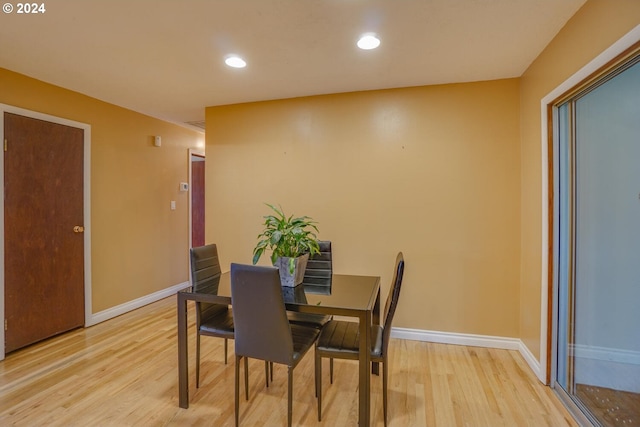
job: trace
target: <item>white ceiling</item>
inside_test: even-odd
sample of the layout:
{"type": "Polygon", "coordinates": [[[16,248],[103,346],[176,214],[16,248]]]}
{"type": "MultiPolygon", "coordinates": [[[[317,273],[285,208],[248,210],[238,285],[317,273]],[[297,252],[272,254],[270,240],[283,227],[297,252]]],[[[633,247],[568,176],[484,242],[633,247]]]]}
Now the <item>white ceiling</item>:
{"type": "Polygon", "coordinates": [[[94,0],[51,0],[44,2],[46,12],[39,14],[0,13],[0,67],[14,71],[155,117],[178,123],[204,120],[204,108],[208,106],[320,94],[519,77],[585,0],[94,0]],[[357,36],[366,32],[376,32],[383,42],[377,50],[363,51],[356,47],[357,36]],[[223,64],[225,56],[232,53],[242,55],[249,64],[245,69],[232,69],[223,64]]]}

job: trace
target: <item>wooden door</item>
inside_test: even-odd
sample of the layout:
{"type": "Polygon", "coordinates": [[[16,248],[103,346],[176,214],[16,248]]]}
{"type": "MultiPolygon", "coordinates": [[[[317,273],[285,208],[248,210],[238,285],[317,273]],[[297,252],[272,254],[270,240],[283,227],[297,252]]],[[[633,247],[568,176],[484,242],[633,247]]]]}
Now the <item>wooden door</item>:
{"type": "Polygon", "coordinates": [[[83,225],[83,130],[5,112],[4,117],[5,151],[4,155],[5,181],[4,195],[5,199],[5,315],[6,319],[5,352],[9,352],[84,324],[84,244],[83,229],[74,227],[83,225]]]}
{"type": "Polygon", "coordinates": [[[191,186],[192,220],[192,247],[198,247],[205,244],[205,218],[204,214],[205,208],[205,158],[201,156],[192,155],[191,160],[192,169],[191,186]]]}

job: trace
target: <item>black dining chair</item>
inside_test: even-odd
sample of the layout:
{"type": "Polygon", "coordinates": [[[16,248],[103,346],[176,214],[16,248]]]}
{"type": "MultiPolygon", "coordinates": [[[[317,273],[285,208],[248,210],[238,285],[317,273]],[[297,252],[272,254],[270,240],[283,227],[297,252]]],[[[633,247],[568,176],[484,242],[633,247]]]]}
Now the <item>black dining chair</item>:
{"type": "MultiPolygon", "coordinates": [[[[321,253],[310,256],[305,271],[303,281],[301,285],[312,287],[316,289],[329,290],[331,286],[332,270],[332,252],[331,241],[318,241],[321,253]]],[[[307,313],[303,313],[288,311],[287,314],[288,318],[291,323],[307,326],[312,326],[320,328],[332,319],[332,316],[319,314],[307,313]]]]}
{"type": "Polygon", "coordinates": [[[332,245],[331,241],[323,241],[318,241],[320,251],[318,254],[314,254],[309,258],[304,275],[303,283],[307,285],[311,285],[319,287],[331,287],[332,263],[332,245]]]}
{"type": "MultiPolygon", "coordinates": [[[[315,358],[316,381],[318,404],[318,420],[321,421],[322,383],[321,358],[326,357],[331,358],[331,365],[334,358],[354,360],[359,360],[359,324],[355,322],[332,320],[323,327],[316,345],[315,358]]],[[[387,426],[387,399],[388,377],[388,347],[393,317],[397,307],[404,271],[404,259],[401,251],[396,257],[395,268],[390,290],[384,307],[384,326],[372,325],[371,332],[371,361],[383,363],[383,403],[384,425],[387,426]]],[[[330,380],[333,384],[333,369],[331,369],[330,380]]]]}
{"type": "MultiPolygon", "coordinates": [[[[319,333],[318,328],[292,324],[288,322],[277,268],[271,267],[237,264],[231,264],[231,286],[233,313],[235,328],[235,355],[236,359],[235,378],[235,426],[239,426],[239,363],[241,358],[245,357],[245,371],[247,358],[265,360],[265,367],[270,363],[285,364],[288,368],[288,426],[292,426],[292,405],[293,371],[306,353],[314,345],[319,333]]],[[[247,383],[245,375],[245,396],[248,401],[247,383]]]]}
{"type": "MultiPolygon", "coordinates": [[[[224,360],[227,365],[228,339],[234,339],[234,326],[232,312],[228,305],[199,302],[196,302],[196,329],[197,333],[196,342],[196,387],[199,387],[200,373],[200,340],[202,335],[220,338],[224,338],[224,360]]],[[[216,244],[209,244],[199,247],[191,248],[190,253],[191,276],[192,286],[214,292],[220,279],[221,271],[216,244]]]]}

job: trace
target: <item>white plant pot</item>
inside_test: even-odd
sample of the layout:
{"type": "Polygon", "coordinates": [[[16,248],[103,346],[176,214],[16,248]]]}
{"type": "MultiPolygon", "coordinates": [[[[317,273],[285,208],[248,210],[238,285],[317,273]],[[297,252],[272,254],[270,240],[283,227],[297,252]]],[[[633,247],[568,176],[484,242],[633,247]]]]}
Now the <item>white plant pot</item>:
{"type": "Polygon", "coordinates": [[[309,254],[305,254],[294,259],[295,265],[293,274],[289,272],[289,257],[279,257],[274,265],[279,269],[281,285],[285,287],[294,287],[302,283],[307,263],[309,258],[309,254]]]}

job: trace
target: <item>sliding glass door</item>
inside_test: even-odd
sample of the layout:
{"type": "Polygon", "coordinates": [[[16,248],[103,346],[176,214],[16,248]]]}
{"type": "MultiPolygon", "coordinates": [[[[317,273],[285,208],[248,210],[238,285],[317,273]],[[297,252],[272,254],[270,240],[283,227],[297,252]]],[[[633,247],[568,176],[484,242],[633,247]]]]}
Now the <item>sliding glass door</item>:
{"type": "Polygon", "coordinates": [[[607,426],[640,426],[640,62],[640,58],[627,63],[609,75],[557,106],[554,124],[556,133],[554,152],[555,215],[554,228],[555,235],[554,260],[556,286],[555,361],[554,377],[555,387],[560,389],[592,423],[607,426]]]}

